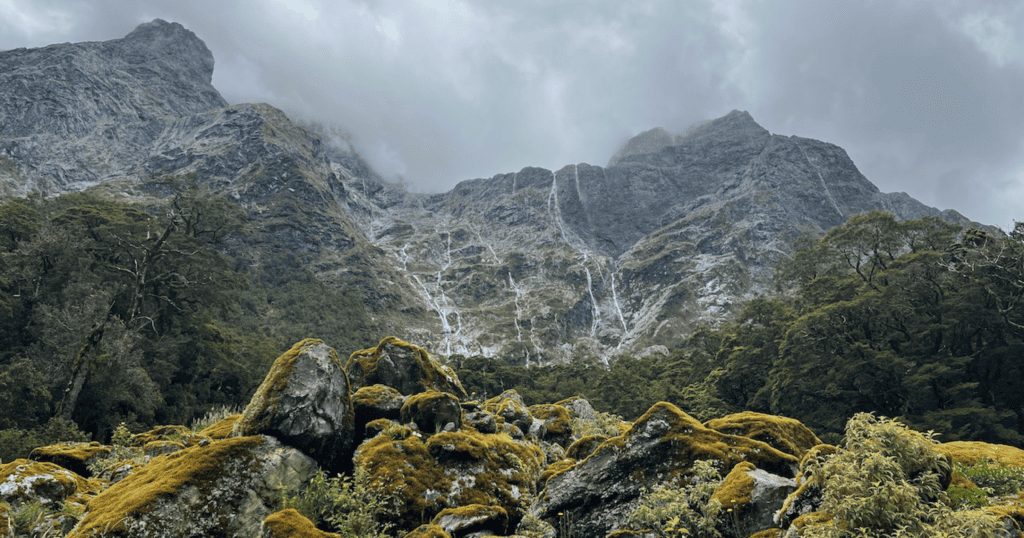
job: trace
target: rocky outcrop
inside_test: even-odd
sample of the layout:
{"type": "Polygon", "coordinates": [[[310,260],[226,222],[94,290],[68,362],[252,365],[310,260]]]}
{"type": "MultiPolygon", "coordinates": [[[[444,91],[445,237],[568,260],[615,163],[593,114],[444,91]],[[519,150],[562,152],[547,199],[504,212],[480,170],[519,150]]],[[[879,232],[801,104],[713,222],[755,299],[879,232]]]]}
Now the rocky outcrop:
{"type": "Polygon", "coordinates": [[[353,386],[357,388],[378,384],[389,386],[403,394],[410,395],[429,390],[449,393],[457,398],[467,398],[466,392],[453,371],[447,366],[433,360],[424,348],[405,342],[395,337],[387,337],[380,342],[378,346],[353,353],[345,367],[353,386]]]}
{"type": "Polygon", "coordinates": [[[31,461],[26,459],[18,459],[0,466],[0,500],[15,506],[28,502],[37,501],[45,505],[55,506],[76,493],[89,491],[97,487],[95,483],[90,484],[86,479],[70,471],[52,463],[31,461]]]}
{"type": "Polygon", "coordinates": [[[727,513],[727,526],[732,536],[747,537],[761,531],[776,528],[773,518],[776,512],[780,509],[790,493],[796,489],[796,482],[789,478],[784,478],[758,469],[748,462],[741,462],[735,466],[725,478],[712,496],[712,501],[717,501],[727,513]]]}
{"type": "Polygon", "coordinates": [[[90,478],[92,474],[88,465],[110,454],[112,449],[97,442],[88,443],[62,443],[36,448],[30,453],[29,460],[52,463],[86,478],[90,478]]]}
{"type": "Polygon", "coordinates": [[[270,435],[314,458],[319,464],[333,473],[347,467],[354,436],[354,417],[348,380],[336,351],[319,340],[307,339],[298,343],[276,360],[239,420],[233,425],[232,436],[270,435]]]}
{"type": "Polygon", "coordinates": [[[553,524],[560,514],[572,514],[572,534],[579,536],[602,536],[624,526],[642,492],[662,483],[685,480],[695,460],[712,460],[719,468],[730,469],[742,462],[748,462],[758,468],[783,477],[792,477],[796,474],[798,460],[761,442],[742,437],[725,434],[709,429],[671,404],[659,403],[654,406],[623,435],[604,442],[588,457],[567,470],[550,477],[531,512],[553,524]]]}
{"type": "Polygon", "coordinates": [[[784,453],[789,454],[799,459],[804,457],[808,450],[822,443],[811,430],[795,419],[753,412],[743,412],[711,420],[706,423],[705,427],[727,434],[741,436],[763,442],[784,453]]]}
{"type": "Polygon", "coordinates": [[[431,520],[431,525],[436,525],[453,538],[462,538],[472,536],[501,536],[509,534],[509,516],[502,507],[475,504],[452,509],[443,510],[431,520]]]}
{"type": "Polygon", "coordinates": [[[315,461],[293,448],[286,447],[265,435],[224,439],[155,458],[138,471],[102,492],[90,501],[83,519],[68,536],[77,537],[90,536],[97,532],[107,536],[155,537],[172,536],[257,536],[264,518],[271,514],[282,494],[295,495],[317,468],[315,461]]]}
{"type": "Polygon", "coordinates": [[[405,402],[400,411],[402,424],[415,424],[420,431],[428,432],[453,431],[461,428],[463,411],[458,399],[448,393],[430,390],[409,397],[405,402]]]}

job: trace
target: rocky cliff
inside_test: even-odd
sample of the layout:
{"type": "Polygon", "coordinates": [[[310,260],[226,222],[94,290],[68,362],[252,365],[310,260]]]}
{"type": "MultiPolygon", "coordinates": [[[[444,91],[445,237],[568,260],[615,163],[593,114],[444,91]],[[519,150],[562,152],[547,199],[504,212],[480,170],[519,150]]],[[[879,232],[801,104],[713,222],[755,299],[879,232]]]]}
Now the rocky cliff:
{"type": "MultiPolygon", "coordinates": [[[[52,194],[87,188],[153,204],[167,196],[166,178],[192,177],[235,201],[247,211],[253,234],[234,243],[233,253],[272,288],[306,274],[359,297],[368,324],[409,337],[442,354],[501,354],[530,362],[664,350],[679,343],[698,326],[725,320],[744,299],[769,291],[774,263],[792,252],[792,240],[804,233],[821,233],[861,211],[883,208],[904,219],[939,213],[904,194],[883,194],[867,180],[841,148],[820,141],[770,134],[745,112],[735,111],[675,135],[655,128],[630,140],[604,167],[580,163],[554,171],[537,168],[462,182],[446,194],[414,194],[381,179],[353,148],[328,147],[317,134],[295,125],[282,112],[266,104],[228,105],[212,86],[213,55],[199,38],[179,25],[155,19],[118,40],[0,51],[0,193],[8,197],[33,192],[52,194]]],[[[953,211],[941,216],[962,221],[953,211]]]]}

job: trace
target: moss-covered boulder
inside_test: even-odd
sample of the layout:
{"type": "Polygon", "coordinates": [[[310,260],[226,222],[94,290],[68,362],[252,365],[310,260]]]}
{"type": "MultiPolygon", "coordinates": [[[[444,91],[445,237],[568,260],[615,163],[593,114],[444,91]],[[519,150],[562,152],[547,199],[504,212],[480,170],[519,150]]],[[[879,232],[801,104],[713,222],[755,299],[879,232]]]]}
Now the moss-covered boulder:
{"type": "Polygon", "coordinates": [[[464,424],[482,433],[489,434],[498,432],[497,423],[494,416],[490,413],[485,411],[472,411],[464,414],[464,424]]]}
{"type": "Polygon", "coordinates": [[[588,400],[581,396],[574,396],[560,401],[555,404],[566,408],[570,412],[570,417],[586,422],[598,422],[598,415],[588,400]]]}
{"type": "Polygon", "coordinates": [[[359,388],[352,396],[352,400],[357,428],[360,424],[364,425],[374,420],[384,418],[392,420],[400,420],[400,412],[406,398],[399,391],[386,385],[378,384],[359,388]]]}
{"type": "Polygon", "coordinates": [[[248,436],[218,440],[155,458],[136,472],[105,490],[88,502],[84,518],[69,535],[74,538],[100,535],[110,537],[200,537],[204,536],[249,537],[258,535],[262,521],[273,512],[283,494],[295,495],[317,469],[316,462],[295,448],[287,447],[267,436],[248,436]]]}
{"type": "Polygon", "coordinates": [[[92,473],[88,466],[92,463],[107,456],[112,452],[111,448],[94,441],[89,443],[79,442],[67,442],[35,448],[30,454],[29,459],[40,462],[49,462],[64,468],[86,478],[90,478],[92,473]]]}
{"type": "Polygon", "coordinates": [[[259,538],[341,538],[340,535],[319,530],[310,520],[292,508],[272,513],[264,519],[260,531],[259,538]]]}
{"type": "Polygon", "coordinates": [[[797,488],[794,480],[777,476],[756,468],[752,463],[744,461],[734,466],[731,472],[727,475],[711,497],[711,501],[717,501],[728,514],[730,532],[737,536],[748,536],[764,530],[775,528],[773,517],[785,501],[788,495],[797,488]]]}
{"type": "Polygon", "coordinates": [[[605,441],[594,452],[571,468],[549,478],[531,511],[535,515],[554,524],[562,512],[575,514],[572,526],[573,536],[604,536],[614,530],[624,527],[629,515],[643,493],[666,481],[688,480],[694,460],[710,460],[722,469],[730,469],[739,463],[746,461],[773,474],[790,478],[796,473],[799,460],[762,442],[739,436],[729,435],[710,429],[672,404],[662,402],[655,405],[624,434],[605,441]]]}
{"type": "Polygon", "coordinates": [[[743,412],[711,420],[705,423],[705,427],[727,434],[741,436],[763,442],[785,453],[802,458],[807,451],[813,447],[822,443],[812,431],[797,420],[790,418],[753,412],[743,412]]]}
{"type": "Polygon", "coordinates": [[[241,418],[233,426],[233,436],[270,435],[290,446],[296,447],[319,462],[330,474],[349,468],[354,436],[354,416],[348,379],[336,352],[320,340],[307,339],[298,343],[275,361],[263,382],[257,389],[241,418]]]}
{"type": "Polygon", "coordinates": [[[563,448],[569,447],[573,440],[573,435],[570,412],[565,407],[555,404],[538,404],[528,408],[529,413],[537,420],[542,421],[544,428],[538,439],[557,444],[563,448]]]}
{"type": "Polygon", "coordinates": [[[525,404],[523,399],[514,389],[510,389],[493,398],[487,400],[484,405],[484,409],[505,423],[515,426],[520,432],[525,433],[529,432],[533,422],[534,418],[525,404]]]}
{"type": "Polygon", "coordinates": [[[416,528],[405,535],[404,538],[452,538],[449,534],[444,531],[444,529],[437,525],[433,524],[425,524],[416,528]]]}
{"type": "Polygon", "coordinates": [[[449,393],[460,399],[466,399],[468,395],[452,369],[434,360],[425,349],[403,341],[392,335],[383,339],[376,347],[354,352],[345,367],[354,389],[377,384],[389,386],[406,395],[414,394],[430,390],[449,393]]]}
{"type": "Polygon", "coordinates": [[[450,425],[452,429],[460,429],[462,424],[462,409],[457,398],[448,393],[431,390],[423,393],[413,395],[407,398],[400,411],[402,424],[415,423],[418,429],[424,432],[431,433],[438,432],[450,425]]]}
{"type": "Polygon", "coordinates": [[[440,527],[453,538],[463,538],[469,536],[506,536],[509,532],[509,520],[507,512],[502,507],[475,504],[442,510],[430,523],[440,527]]]}
{"type": "Polygon", "coordinates": [[[100,488],[96,482],[92,483],[81,476],[55,464],[47,462],[38,462],[26,459],[18,459],[0,466],[0,500],[14,506],[37,501],[43,505],[54,506],[77,493],[100,488]]]}
{"type": "Polygon", "coordinates": [[[355,460],[357,467],[366,470],[371,479],[371,486],[384,496],[397,492],[395,503],[398,515],[396,521],[400,530],[412,530],[444,510],[476,504],[503,508],[508,515],[511,529],[524,516],[528,500],[535,491],[535,484],[543,464],[543,453],[533,444],[517,441],[505,434],[483,434],[469,430],[441,433],[428,437],[417,431],[404,428],[384,433],[366,441],[356,451],[355,460]]]}

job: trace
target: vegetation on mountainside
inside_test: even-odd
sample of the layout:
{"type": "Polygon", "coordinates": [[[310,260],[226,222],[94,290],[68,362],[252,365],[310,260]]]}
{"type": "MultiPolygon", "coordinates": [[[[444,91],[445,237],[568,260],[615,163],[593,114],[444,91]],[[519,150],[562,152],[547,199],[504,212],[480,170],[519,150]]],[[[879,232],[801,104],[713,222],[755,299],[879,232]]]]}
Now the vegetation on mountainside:
{"type": "Polygon", "coordinates": [[[148,207],[104,199],[85,192],[50,198],[13,199],[0,206],[0,409],[0,435],[3,460],[26,455],[36,437],[52,442],[76,438],[52,439],[43,428],[53,416],[72,421],[98,440],[106,439],[121,421],[137,432],[159,423],[188,423],[216,407],[245,405],[270,363],[284,346],[315,332],[354,349],[365,345],[365,313],[361,303],[317,281],[307,269],[283,264],[270,270],[272,260],[234,259],[226,254],[251,255],[244,246],[251,232],[246,228],[244,211],[236,204],[213,194],[188,179],[165,184],[173,196],[166,202],[148,207]],[[287,283],[279,287],[270,287],[271,275],[287,283]]]}
{"type": "Polygon", "coordinates": [[[964,231],[935,217],[899,223],[888,213],[874,212],[856,216],[819,239],[806,239],[791,260],[780,269],[780,284],[788,293],[751,300],[735,320],[719,328],[698,331],[685,346],[668,357],[620,358],[607,369],[595,359],[526,369],[497,358],[452,357],[466,390],[489,396],[514,387],[528,404],[557,400],[575,394],[584,394],[595,408],[633,419],[657,401],[671,401],[702,421],[745,410],[797,418],[828,441],[837,442],[847,420],[859,411],[899,417],[915,429],[943,432],[943,440],[977,440],[1018,445],[1024,442],[1024,411],[1018,398],[1024,383],[1024,367],[1017,358],[1024,354],[1024,223],[1006,237],[975,230],[964,231]]]}

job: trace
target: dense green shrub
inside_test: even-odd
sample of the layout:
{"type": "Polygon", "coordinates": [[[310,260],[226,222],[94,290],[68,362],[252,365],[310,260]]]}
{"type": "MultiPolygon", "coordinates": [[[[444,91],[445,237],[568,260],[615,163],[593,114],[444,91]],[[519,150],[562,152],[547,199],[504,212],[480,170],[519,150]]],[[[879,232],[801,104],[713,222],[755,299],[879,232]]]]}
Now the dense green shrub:
{"type": "Polygon", "coordinates": [[[0,430],[0,461],[8,462],[18,458],[27,458],[34,448],[55,444],[59,442],[86,442],[90,440],[89,436],[80,430],[74,422],[56,417],[49,420],[45,425],[30,429],[10,429],[0,430]]]}
{"type": "Polygon", "coordinates": [[[697,538],[721,538],[720,521],[722,514],[722,505],[716,500],[712,500],[712,496],[722,481],[721,475],[712,462],[699,460],[693,464],[693,476],[686,482],[679,484],[663,484],[643,496],[641,502],[629,517],[629,525],[636,530],[645,530],[655,533],[658,537],[677,538],[685,536],[697,538]]]}
{"type": "Polygon", "coordinates": [[[320,528],[333,531],[345,538],[388,538],[387,532],[393,525],[386,521],[388,499],[378,497],[368,487],[369,477],[365,470],[357,469],[352,476],[340,475],[334,478],[328,478],[319,470],[299,496],[284,496],[281,509],[293,508],[320,528]]]}

